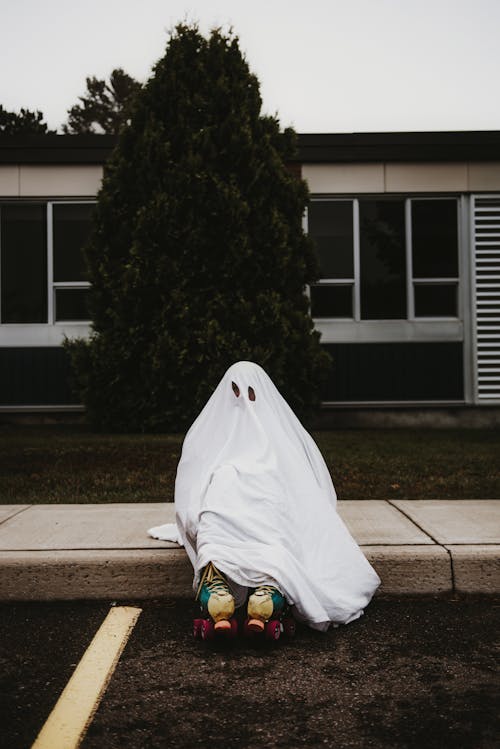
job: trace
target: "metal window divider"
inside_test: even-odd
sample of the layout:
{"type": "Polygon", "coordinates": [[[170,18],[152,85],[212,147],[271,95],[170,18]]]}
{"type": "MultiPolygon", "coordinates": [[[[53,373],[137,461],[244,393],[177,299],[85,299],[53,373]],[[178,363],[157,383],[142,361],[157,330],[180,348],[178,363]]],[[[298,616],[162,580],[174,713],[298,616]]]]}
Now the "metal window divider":
{"type": "Polygon", "coordinates": [[[47,286],[47,322],[50,326],[54,324],[55,316],[55,291],[53,285],[54,260],[53,255],[53,203],[48,200],[47,205],[46,222],[47,220],[47,286]]]}
{"type": "Polygon", "coordinates": [[[354,307],[353,312],[354,322],[360,322],[361,318],[360,284],[360,240],[359,217],[359,200],[354,198],[352,202],[353,210],[353,273],[354,277],[353,292],[353,305],[354,307]]]}
{"type": "Polygon", "coordinates": [[[413,279],[413,264],[412,241],[412,211],[411,198],[405,199],[405,248],[406,270],[406,291],[407,297],[406,301],[407,313],[407,321],[414,321],[415,317],[415,307],[413,279]]]}

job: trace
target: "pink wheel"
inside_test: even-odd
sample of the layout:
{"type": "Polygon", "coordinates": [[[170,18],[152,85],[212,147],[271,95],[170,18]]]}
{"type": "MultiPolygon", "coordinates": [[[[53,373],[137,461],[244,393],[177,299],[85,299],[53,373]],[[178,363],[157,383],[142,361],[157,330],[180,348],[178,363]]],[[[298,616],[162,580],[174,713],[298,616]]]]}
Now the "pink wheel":
{"type": "Polygon", "coordinates": [[[291,617],[285,617],[282,622],[283,626],[283,632],[286,636],[292,638],[296,633],[296,624],[295,620],[291,617]]]}
{"type": "Polygon", "coordinates": [[[263,621],[247,617],[244,622],[243,628],[243,632],[245,636],[253,638],[256,637],[261,637],[265,632],[266,625],[263,621]]]}
{"type": "Polygon", "coordinates": [[[249,620],[248,616],[244,621],[243,626],[243,635],[250,638],[250,637],[254,636],[254,633],[250,630],[248,626],[249,620]]]}
{"type": "Polygon", "coordinates": [[[266,640],[277,641],[281,634],[281,623],[277,620],[271,620],[266,623],[265,634],[266,640]]]}
{"type": "Polygon", "coordinates": [[[201,631],[202,627],[203,619],[199,618],[195,618],[193,621],[193,634],[195,638],[201,638],[201,631]]]}
{"type": "Polygon", "coordinates": [[[231,628],[229,636],[231,639],[235,639],[237,637],[238,633],[238,623],[237,619],[234,617],[230,620],[231,622],[231,628]]]}
{"type": "Polygon", "coordinates": [[[205,641],[213,639],[215,635],[215,631],[213,622],[209,619],[203,619],[201,626],[201,638],[205,641]]]}

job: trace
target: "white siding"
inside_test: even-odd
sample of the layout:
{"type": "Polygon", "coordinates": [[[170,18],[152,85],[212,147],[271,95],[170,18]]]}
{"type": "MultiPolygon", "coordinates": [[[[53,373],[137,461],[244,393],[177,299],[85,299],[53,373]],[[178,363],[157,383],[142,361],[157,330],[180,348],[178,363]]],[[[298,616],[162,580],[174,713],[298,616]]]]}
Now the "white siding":
{"type": "Polygon", "coordinates": [[[477,403],[500,403],[500,194],[474,196],[472,202],[472,214],[474,254],[473,291],[474,318],[475,368],[475,398],[477,403]]]}

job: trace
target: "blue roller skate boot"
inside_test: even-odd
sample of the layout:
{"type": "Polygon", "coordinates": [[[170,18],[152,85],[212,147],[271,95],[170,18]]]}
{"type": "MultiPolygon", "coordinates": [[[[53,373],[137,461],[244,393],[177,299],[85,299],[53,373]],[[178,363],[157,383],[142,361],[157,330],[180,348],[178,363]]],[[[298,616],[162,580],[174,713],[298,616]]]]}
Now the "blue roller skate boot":
{"type": "Polygon", "coordinates": [[[195,637],[201,636],[204,640],[212,639],[216,634],[231,637],[235,637],[237,633],[237,622],[234,616],[235,606],[235,601],[228,583],[223,574],[210,562],[205,568],[202,574],[196,597],[199,601],[203,619],[194,619],[194,631],[195,637]]]}

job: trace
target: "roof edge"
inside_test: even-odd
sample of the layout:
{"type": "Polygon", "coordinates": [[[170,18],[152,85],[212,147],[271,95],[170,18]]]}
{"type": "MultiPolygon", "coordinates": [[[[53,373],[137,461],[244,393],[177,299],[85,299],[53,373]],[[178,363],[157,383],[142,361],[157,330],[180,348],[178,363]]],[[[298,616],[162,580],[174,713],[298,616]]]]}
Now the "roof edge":
{"type": "MultiPolygon", "coordinates": [[[[320,133],[298,133],[298,151],[291,161],[303,163],[334,163],[384,161],[453,161],[476,160],[500,161],[500,130],[484,130],[480,131],[428,131],[382,132],[320,133]]],[[[0,164],[103,164],[110,154],[118,139],[115,135],[88,134],[84,135],[15,135],[9,136],[0,134],[0,164]]]]}

